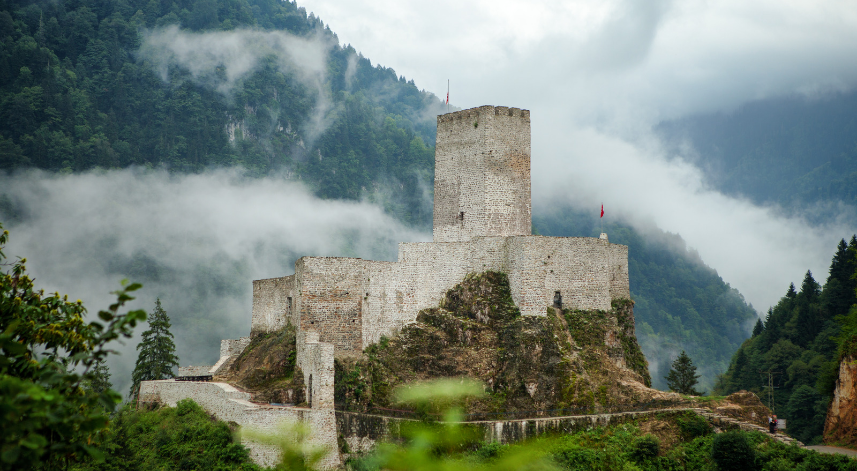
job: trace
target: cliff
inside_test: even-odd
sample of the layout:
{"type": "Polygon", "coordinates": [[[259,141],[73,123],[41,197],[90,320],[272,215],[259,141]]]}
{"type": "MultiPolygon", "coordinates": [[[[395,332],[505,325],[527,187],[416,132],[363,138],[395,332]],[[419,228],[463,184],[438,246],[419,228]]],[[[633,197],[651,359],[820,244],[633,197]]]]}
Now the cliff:
{"type": "Polygon", "coordinates": [[[337,409],[366,412],[397,408],[390,394],[396,386],[415,381],[443,377],[468,377],[480,380],[486,385],[486,396],[467,404],[467,413],[491,417],[518,412],[533,416],[557,414],[560,410],[595,411],[617,406],[657,400],[676,400],[680,396],[651,389],[647,363],[637,343],[634,331],[633,302],[629,300],[614,301],[611,311],[582,311],[547,308],[547,316],[522,316],[513,302],[507,276],[499,271],[467,275],[464,281],[448,291],[439,307],[420,311],[415,323],[409,324],[397,335],[370,346],[359,356],[338,358],[335,365],[335,400],[337,409]]]}
{"type": "MultiPolygon", "coordinates": [[[[852,353],[843,357],[840,363],[839,374],[836,384],[833,399],[828,409],[824,429],[824,443],[857,446],[857,357],[852,353]]],[[[853,338],[852,343],[857,340],[853,338]]]]}

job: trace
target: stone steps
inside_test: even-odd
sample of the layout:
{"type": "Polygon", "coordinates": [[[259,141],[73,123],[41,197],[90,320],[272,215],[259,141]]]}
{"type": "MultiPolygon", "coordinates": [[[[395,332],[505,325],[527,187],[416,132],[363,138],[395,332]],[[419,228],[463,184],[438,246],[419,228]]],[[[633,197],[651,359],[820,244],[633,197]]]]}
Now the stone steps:
{"type": "Polygon", "coordinates": [[[803,443],[793,438],[781,433],[769,434],[769,432],[765,427],[741,421],[734,418],[715,413],[707,409],[695,408],[690,410],[708,419],[711,424],[715,427],[715,432],[720,433],[727,429],[732,429],[736,428],[746,431],[756,431],[768,434],[773,438],[788,445],[795,444],[801,447],[805,446],[803,443]]]}

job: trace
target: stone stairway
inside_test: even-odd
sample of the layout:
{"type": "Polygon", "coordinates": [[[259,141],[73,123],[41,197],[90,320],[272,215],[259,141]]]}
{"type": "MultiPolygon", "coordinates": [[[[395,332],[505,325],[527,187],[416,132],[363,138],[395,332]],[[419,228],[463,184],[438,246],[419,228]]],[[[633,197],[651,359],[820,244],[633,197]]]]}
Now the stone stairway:
{"type": "MultiPolygon", "coordinates": [[[[708,409],[698,408],[694,408],[693,411],[699,415],[708,419],[711,424],[715,427],[715,432],[720,433],[725,430],[733,429],[737,428],[746,431],[755,431],[770,434],[767,428],[754,424],[738,420],[734,418],[715,413],[708,409]]],[[[801,447],[805,447],[803,443],[782,433],[776,433],[770,436],[775,439],[788,445],[794,444],[801,447]]]]}

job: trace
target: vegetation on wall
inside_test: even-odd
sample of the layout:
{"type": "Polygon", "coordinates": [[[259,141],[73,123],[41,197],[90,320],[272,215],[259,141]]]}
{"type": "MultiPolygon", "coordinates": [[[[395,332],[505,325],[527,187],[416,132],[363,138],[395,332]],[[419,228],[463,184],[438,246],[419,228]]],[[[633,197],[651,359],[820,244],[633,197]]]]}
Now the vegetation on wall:
{"type": "Polygon", "coordinates": [[[767,402],[769,395],[767,371],[774,375],[773,405],[769,405],[781,417],[787,419],[789,433],[803,442],[814,443],[821,440],[825,415],[833,393],[841,358],[851,352],[854,327],[857,321],[857,235],[847,243],[843,239],[839,244],[831,263],[827,280],[822,288],[808,270],[798,290],[792,283],[783,298],[769,310],[763,326],[754,330],[754,335],[744,343],[735,354],[727,372],[720,379],[716,389],[722,394],[743,389],[754,391],[767,402]]]}

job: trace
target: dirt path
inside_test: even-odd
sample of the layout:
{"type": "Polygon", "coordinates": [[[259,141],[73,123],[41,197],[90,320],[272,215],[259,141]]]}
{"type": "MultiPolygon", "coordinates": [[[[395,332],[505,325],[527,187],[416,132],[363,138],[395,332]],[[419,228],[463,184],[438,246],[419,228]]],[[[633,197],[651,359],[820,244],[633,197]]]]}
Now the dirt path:
{"type": "Polygon", "coordinates": [[[841,447],[827,446],[818,445],[814,446],[806,446],[806,448],[817,451],[821,453],[834,454],[842,454],[848,456],[852,458],[857,458],[857,450],[846,448],[841,447]]]}

